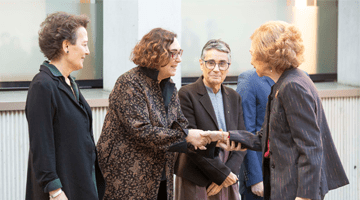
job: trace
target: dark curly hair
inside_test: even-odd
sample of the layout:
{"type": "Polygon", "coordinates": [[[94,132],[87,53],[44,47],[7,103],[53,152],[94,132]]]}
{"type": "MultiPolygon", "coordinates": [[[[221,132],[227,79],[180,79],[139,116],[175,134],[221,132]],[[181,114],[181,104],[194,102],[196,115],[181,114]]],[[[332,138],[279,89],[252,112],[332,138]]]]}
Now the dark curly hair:
{"type": "Polygon", "coordinates": [[[63,12],[57,12],[52,14],[48,15],[44,22],[41,23],[39,33],[39,44],[41,51],[49,60],[59,59],[63,53],[62,46],[63,41],[68,40],[73,46],[76,42],[77,38],[76,32],[79,27],[83,27],[86,28],[90,20],[88,16],[84,15],[74,15],[63,12]]]}
{"type": "Polygon", "coordinates": [[[304,48],[303,41],[301,37],[301,33],[298,28],[291,24],[281,21],[271,21],[262,25],[257,29],[255,31],[251,37],[252,43],[254,50],[253,55],[255,58],[255,60],[261,61],[265,63],[270,67],[274,67],[276,71],[281,72],[289,68],[298,67],[304,60],[304,48]]]}
{"type": "Polygon", "coordinates": [[[174,38],[176,38],[177,34],[161,28],[154,28],[142,38],[140,42],[135,46],[131,54],[131,60],[137,65],[154,69],[158,69],[168,64],[170,60],[171,55],[168,50],[169,50],[170,45],[174,42],[174,38]]]}

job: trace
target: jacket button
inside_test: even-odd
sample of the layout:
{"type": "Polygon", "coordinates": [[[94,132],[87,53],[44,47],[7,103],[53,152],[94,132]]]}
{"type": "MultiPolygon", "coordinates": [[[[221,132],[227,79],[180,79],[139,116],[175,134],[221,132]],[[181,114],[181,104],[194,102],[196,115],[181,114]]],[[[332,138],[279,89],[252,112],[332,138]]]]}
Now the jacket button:
{"type": "Polygon", "coordinates": [[[271,168],[275,168],[275,165],[273,164],[272,163],[271,168]]]}

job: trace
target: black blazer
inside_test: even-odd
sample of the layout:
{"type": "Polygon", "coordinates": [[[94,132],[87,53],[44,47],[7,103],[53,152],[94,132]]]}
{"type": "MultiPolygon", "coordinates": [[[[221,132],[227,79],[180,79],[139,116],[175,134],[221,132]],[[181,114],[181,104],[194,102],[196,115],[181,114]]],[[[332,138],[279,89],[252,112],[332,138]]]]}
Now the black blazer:
{"type": "Polygon", "coordinates": [[[289,69],[284,72],[272,88],[271,94],[269,95],[266,113],[264,123],[261,130],[255,135],[246,131],[230,131],[230,139],[236,141],[241,142],[245,148],[264,152],[267,151],[267,141],[270,141],[270,174],[266,174],[263,165],[264,181],[266,176],[270,176],[270,188],[266,187],[265,182],[265,194],[271,190],[270,199],[275,199],[292,200],[296,197],[300,197],[314,199],[321,199],[328,191],[345,185],[349,183],[334,145],[321,102],[314,84],[304,72],[298,69],[289,69]]]}
{"type": "Polygon", "coordinates": [[[39,73],[35,76],[30,85],[27,98],[25,111],[28,122],[30,145],[28,169],[26,192],[26,199],[31,200],[49,200],[49,194],[47,193],[55,188],[46,187],[48,183],[59,178],[62,185],[62,188],[69,200],[88,199],[95,200],[102,199],[105,189],[105,183],[98,164],[92,130],[92,114],[89,106],[80,92],[79,97],[79,103],[75,98],[70,88],[64,82],[60,81],[59,77],[55,77],[46,66],[41,65],[39,73]],[[92,171],[95,163],[96,180],[98,187],[98,194],[96,194],[95,186],[92,177],[92,171]]]}
{"type": "MultiPolygon", "coordinates": [[[[207,146],[208,150],[212,149],[215,159],[207,158],[195,153],[181,154],[179,156],[176,164],[175,171],[176,175],[191,181],[197,185],[205,187],[214,182],[220,186],[230,173],[230,171],[238,175],[246,152],[230,152],[229,158],[225,164],[219,159],[218,154],[219,148],[215,148],[216,142],[213,142],[207,146]]],[[[207,130],[219,130],[214,110],[209,96],[202,79],[204,77],[200,77],[195,83],[184,86],[179,90],[179,97],[182,110],[189,123],[188,128],[207,130]]],[[[235,91],[222,85],[221,88],[222,93],[227,130],[245,130],[240,95],[235,91]]]]}

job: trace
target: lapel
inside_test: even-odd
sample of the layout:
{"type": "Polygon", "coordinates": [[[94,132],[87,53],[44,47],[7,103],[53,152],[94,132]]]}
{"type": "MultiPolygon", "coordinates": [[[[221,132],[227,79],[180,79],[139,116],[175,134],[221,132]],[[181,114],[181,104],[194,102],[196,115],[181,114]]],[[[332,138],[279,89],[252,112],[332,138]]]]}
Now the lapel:
{"type": "Polygon", "coordinates": [[[202,79],[203,79],[203,76],[201,76],[195,83],[197,92],[199,95],[199,101],[200,103],[206,111],[218,129],[219,129],[219,126],[218,126],[216,117],[214,109],[212,105],[212,103],[206,89],[202,79]]]}
{"type": "MultiPolygon", "coordinates": [[[[231,119],[230,113],[231,115],[230,110],[231,112],[230,107],[231,104],[227,89],[225,86],[221,85],[222,94],[223,98],[224,111],[226,126],[227,131],[231,130],[230,126],[231,124],[231,122],[230,122],[232,118],[231,119]]],[[[238,127],[234,128],[237,129],[237,128],[238,127]]]]}
{"type": "MultiPolygon", "coordinates": [[[[157,107],[158,109],[159,114],[156,114],[158,117],[158,122],[164,126],[164,127],[168,127],[168,114],[165,107],[165,102],[162,93],[160,85],[157,80],[158,72],[158,71],[153,70],[146,67],[141,67],[139,66],[135,68],[136,72],[144,82],[145,87],[150,88],[151,95],[147,98],[148,103],[157,107]]],[[[169,106],[168,104],[168,112],[169,110],[170,104],[169,106]]],[[[158,112],[154,110],[155,113],[158,112]]],[[[175,83],[174,86],[175,88],[175,83]]]]}
{"type": "MultiPolygon", "coordinates": [[[[295,70],[293,69],[288,69],[284,71],[276,83],[271,87],[271,91],[268,97],[267,107],[266,108],[266,112],[265,116],[264,123],[266,123],[266,126],[264,126],[263,134],[265,134],[265,140],[263,143],[263,145],[267,146],[267,142],[269,138],[269,128],[270,112],[272,108],[271,107],[271,103],[275,97],[276,93],[280,87],[285,78],[289,75],[287,74],[293,73],[291,72],[295,70]]],[[[268,149],[264,148],[263,148],[263,154],[268,149]]],[[[267,81],[270,83],[272,82],[267,81]]]]}
{"type": "Polygon", "coordinates": [[[69,89],[64,86],[58,78],[54,76],[46,66],[42,65],[40,68],[41,71],[43,71],[49,75],[52,79],[58,83],[57,85],[59,89],[65,93],[78,108],[83,111],[85,115],[86,114],[84,108],[83,110],[79,103],[80,102],[77,102],[75,98],[76,98],[73,93],[69,91],[69,89]]]}
{"type": "Polygon", "coordinates": [[[58,88],[64,92],[71,100],[71,101],[79,106],[80,106],[79,103],[74,99],[76,98],[72,92],[71,93],[67,87],[66,89],[66,86],[59,81],[58,82],[58,88]]]}
{"type": "Polygon", "coordinates": [[[79,90],[79,100],[84,107],[84,108],[86,111],[89,117],[90,121],[91,123],[92,121],[92,112],[90,108],[90,107],[87,102],[79,90]]]}
{"type": "MultiPolygon", "coordinates": [[[[81,93],[79,89],[79,102],[83,105],[84,109],[80,109],[87,112],[87,115],[89,119],[89,129],[91,130],[92,128],[92,112],[90,107],[85,99],[81,93]]],[[[90,131],[91,137],[91,138],[93,141],[95,143],[93,135],[93,131],[90,131]]]]}
{"type": "MultiPolygon", "coordinates": [[[[63,85],[65,84],[62,84],[58,79],[58,88],[63,91],[80,110],[85,114],[87,114],[84,112],[86,112],[81,106],[75,99],[76,98],[73,93],[69,91],[70,90],[63,85]]],[[[85,100],[84,97],[82,97],[83,101],[82,102],[86,101],[85,100]]],[[[81,94],[79,91],[79,102],[80,100],[80,94],[81,94]]],[[[85,106],[84,103],[83,105],[85,106]]],[[[89,115],[89,112],[88,113],[89,115]]]]}

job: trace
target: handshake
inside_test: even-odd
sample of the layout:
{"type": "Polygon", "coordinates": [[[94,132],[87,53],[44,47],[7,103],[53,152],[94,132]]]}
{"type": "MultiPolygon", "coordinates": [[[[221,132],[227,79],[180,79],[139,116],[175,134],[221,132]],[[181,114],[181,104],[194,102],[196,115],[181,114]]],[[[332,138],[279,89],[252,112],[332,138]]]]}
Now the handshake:
{"type": "Polygon", "coordinates": [[[223,132],[222,130],[218,131],[205,131],[197,129],[189,129],[189,131],[188,135],[186,138],[187,142],[192,144],[195,148],[195,150],[199,148],[201,150],[206,150],[206,145],[212,142],[217,142],[216,146],[228,151],[244,151],[247,149],[241,149],[241,144],[239,143],[234,142],[234,141],[230,142],[229,137],[229,132],[223,132]]]}

